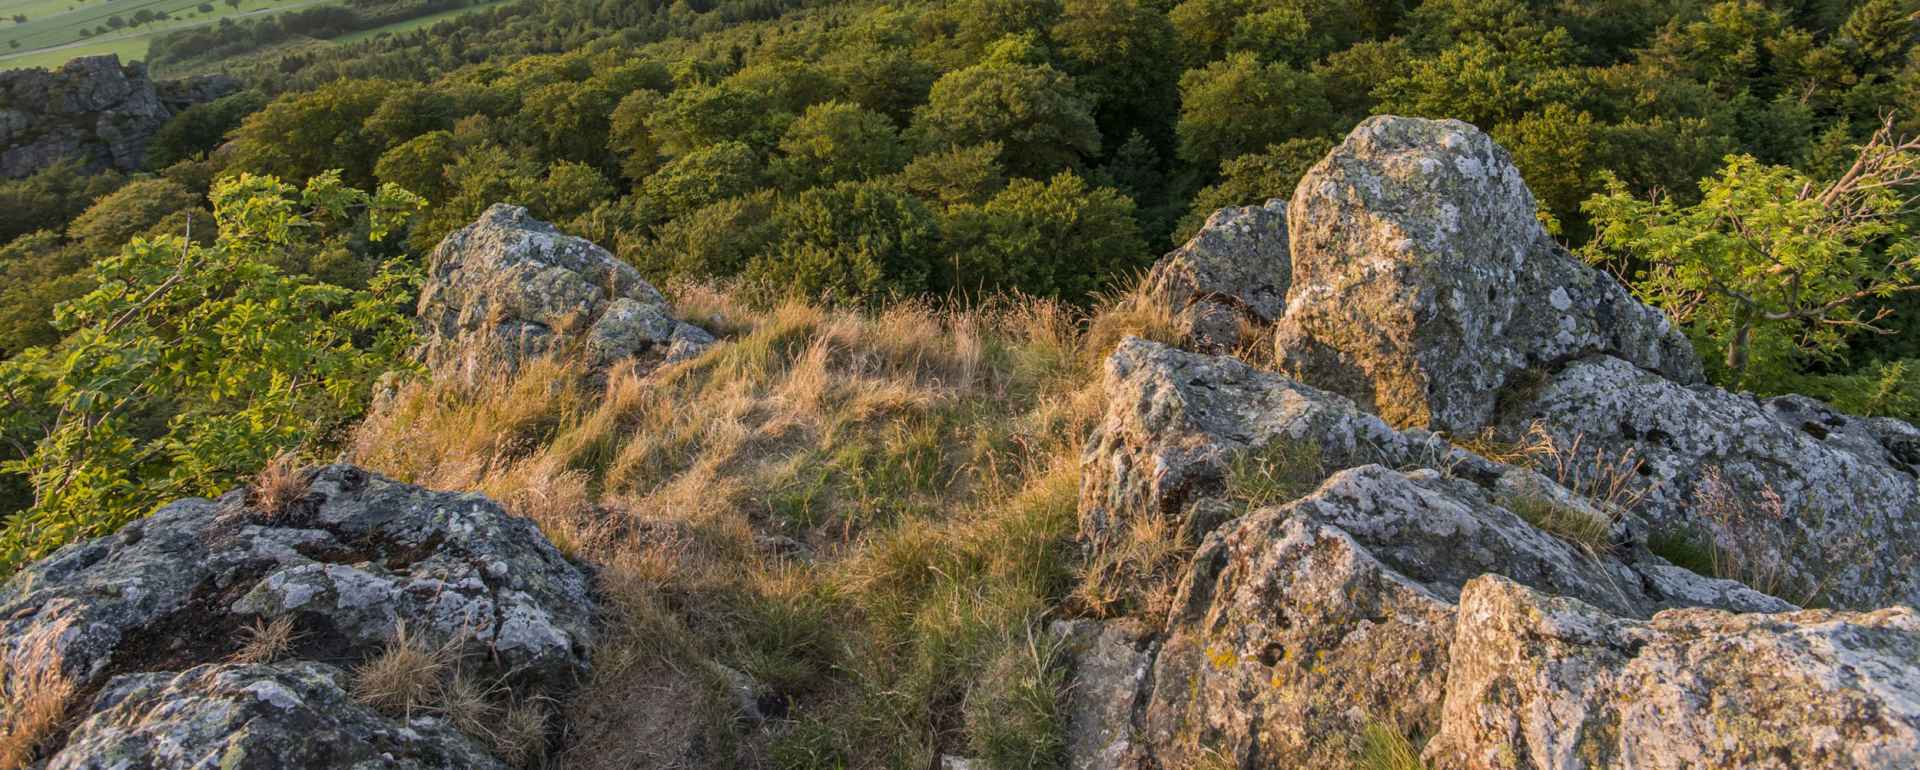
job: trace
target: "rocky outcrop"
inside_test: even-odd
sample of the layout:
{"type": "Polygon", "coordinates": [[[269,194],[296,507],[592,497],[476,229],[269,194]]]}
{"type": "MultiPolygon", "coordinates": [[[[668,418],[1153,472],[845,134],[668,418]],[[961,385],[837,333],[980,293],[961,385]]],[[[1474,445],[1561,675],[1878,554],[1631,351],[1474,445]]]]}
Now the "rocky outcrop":
{"type": "Polygon", "coordinates": [[[1425,735],[1438,730],[1454,649],[1454,629],[1462,586],[1484,574],[1499,574],[1559,595],[1578,597],[1628,617],[1645,617],[1662,608],[1700,603],[1747,611],[1780,611],[1792,606],[1729,581],[1686,575],[1683,590],[1662,593],[1635,565],[1543,532],[1502,504],[1525,492],[1497,482],[1493,489],[1427,469],[1404,474],[1374,464],[1340,472],[1311,494],[1293,503],[1248,515],[1215,533],[1198,550],[1152,667],[1150,699],[1138,728],[1161,766],[1189,766],[1208,752],[1222,753],[1241,766],[1341,766],[1356,750],[1355,740],[1371,722],[1425,735]]]}
{"type": "Polygon", "coordinates": [[[201,665],[183,672],[134,674],[115,678],[97,697],[88,716],[73,732],[66,745],[47,765],[48,770],[114,770],[132,767],[215,767],[234,770],[277,770],[281,768],[391,768],[411,770],[504,770],[505,765],[440,719],[424,717],[408,720],[390,718],[350,699],[346,672],[327,664],[303,661],[269,665],[201,665]]]}
{"type": "Polygon", "coordinates": [[[1696,547],[1720,549],[1722,561],[1759,587],[1795,599],[1866,609],[1896,602],[1920,604],[1920,458],[1920,430],[1895,420],[1851,418],[1809,398],[1791,396],[1761,400],[1706,386],[1686,386],[1605,355],[1571,363],[1513,407],[1502,432],[1515,437],[1539,426],[1564,447],[1579,447],[1583,467],[1636,467],[1626,480],[1645,498],[1637,507],[1664,540],[1694,541],[1696,547]]]}
{"type": "Polygon", "coordinates": [[[1301,180],[1289,207],[1292,271],[1286,313],[1276,332],[1276,357],[1283,369],[1319,387],[1347,395],[1394,424],[1468,433],[1492,422],[1502,391],[1527,382],[1527,373],[1585,354],[1608,353],[1682,383],[1700,382],[1700,367],[1687,341],[1662,313],[1640,304],[1612,278],[1584,265],[1548,236],[1535,217],[1535,202],[1508,154],[1480,130],[1461,122],[1378,116],[1365,121],[1301,180]]]}
{"type": "Polygon", "coordinates": [[[173,83],[157,83],[148,79],[144,66],[138,63],[122,66],[116,55],[75,58],[56,70],[31,69],[0,72],[0,178],[26,177],[63,159],[77,158],[90,170],[112,169],[131,171],[141,168],[150,139],[173,115],[191,105],[212,100],[239,90],[240,83],[226,76],[211,76],[173,83]]]}
{"type": "Polygon", "coordinates": [[[1206,353],[1231,353],[1253,340],[1244,338],[1243,327],[1266,328],[1282,316],[1291,275],[1285,199],[1274,199],[1261,206],[1232,207],[1215,212],[1185,245],[1159,259],[1146,278],[1148,290],[1177,309],[1187,347],[1206,353]]]}
{"type": "MultiPolygon", "coordinates": [[[[1920,600],[1920,430],[1895,420],[1850,418],[1802,396],[1762,400],[1705,385],[1687,342],[1661,315],[1551,242],[1534,219],[1534,201],[1503,151],[1465,124],[1393,118],[1370,119],[1303,180],[1289,208],[1291,283],[1274,350],[1281,371],[1134,339],[1120,343],[1106,364],[1107,411],[1082,456],[1081,535],[1097,569],[1150,580],[1176,572],[1169,611],[1058,624],[1073,666],[1067,738],[1074,768],[1339,767],[1355,763],[1368,733],[1410,736],[1434,768],[1910,767],[1916,761],[1920,650],[1911,608],[1852,613],[1798,611],[1794,600],[1863,608],[1920,600]],[[1124,534],[1163,532],[1168,521],[1197,548],[1185,568],[1111,569],[1131,557],[1124,534]]],[[[1163,605],[1104,603],[1106,584],[1089,581],[1090,611],[1163,605]]],[[[1155,287],[1168,292],[1170,267],[1207,252],[1195,247],[1164,260],[1155,287]]]]}
{"type": "MultiPolygon", "coordinates": [[[[264,508],[243,488],[215,500],[183,499],[108,536],[66,547],[14,575],[0,591],[0,627],[8,661],[34,655],[37,665],[56,667],[85,692],[102,691],[93,711],[103,724],[76,736],[129,752],[173,752],[174,736],[216,729],[208,724],[250,725],[235,740],[301,726],[310,716],[295,700],[321,709],[337,688],[336,675],[323,668],[285,668],[237,674],[178,672],[228,658],[247,638],[242,628],[284,618],[292,622],[292,641],[281,657],[351,666],[381,652],[401,627],[426,646],[449,649],[475,672],[519,695],[567,692],[587,671],[594,616],[586,575],[562,556],[528,520],[509,517],[498,505],[478,495],[434,492],[392,481],[351,466],[337,465],[311,472],[305,493],[276,510],[264,508]],[[233,699],[260,690],[305,693],[270,712],[295,721],[256,725],[241,715],[258,706],[233,699]],[[114,710],[146,715],[130,727],[114,710]]],[[[439,745],[441,739],[395,724],[377,728],[390,737],[439,745]]],[[[389,740],[341,723],[373,746],[389,740]]],[[[347,751],[322,767],[352,766],[347,751]]],[[[423,743],[417,751],[441,752],[423,743]]]]}
{"type": "Polygon", "coordinates": [[[417,311],[425,341],[418,355],[435,371],[476,372],[503,366],[511,370],[530,358],[579,349],[595,368],[630,361],[646,366],[693,357],[715,341],[707,331],[671,318],[664,297],[633,268],[590,241],[567,235],[529,215],[525,208],[496,203],[475,222],[451,234],[433,250],[417,311]]]}
{"type": "Polygon", "coordinates": [[[1920,617],[1907,606],[1866,613],[1814,611],[1779,614],[1739,614],[1699,609],[1664,612],[1647,621],[1624,619],[1574,599],[1549,596],[1491,575],[1471,582],[1463,593],[1453,646],[1473,653],[1457,656],[1449,675],[1441,729],[1424,752],[1434,770],[1632,768],[1894,768],[1920,766],[1920,617]]]}

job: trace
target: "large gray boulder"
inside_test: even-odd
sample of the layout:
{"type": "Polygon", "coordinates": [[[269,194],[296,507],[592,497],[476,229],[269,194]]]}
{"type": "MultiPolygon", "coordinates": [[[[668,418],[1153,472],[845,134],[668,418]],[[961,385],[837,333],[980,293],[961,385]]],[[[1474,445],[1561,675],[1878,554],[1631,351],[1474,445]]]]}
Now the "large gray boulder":
{"type": "Polygon", "coordinates": [[[26,177],[63,159],[79,159],[88,170],[116,169],[129,172],[140,168],[153,135],[181,109],[238,91],[241,84],[229,77],[207,77],[174,83],[157,83],[149,79],[143,66],[137,63],[123,66],[116,55],[74,58],[56,70],[31,69],[0,72],[0,178],[26,177]]]}
{"type": "Polygon", "coordinates": [[[1268,327],[1282,316],[1291,275],[1285,199],[1274,199],[1261,206],[1230,207],[1216,211],[1186,244],[1161,258],[1147,275],[1147,288],[1178,311],[1186,346],[1206,353],[1231,353],[1252,340],[1244,338],[1243,326],[1268,327]]]}
{"type": "Polygon", "coordinates": [[[1483,574],[1499,574],[1558,595],[1578,597],[1628,617],[1645,617],[1663,608],[1704,603],[1748,612],[1789,610],[1792,606],[1729,581],[1667,576],[1684,584],[1683,590],[1661,593],[1637,566],[1538,530],[1502,504],[1512,494],[1426,469],[1403,474],[1374,464],[1340,472],[1311,494],[1287,505],[1255,512],[1218,531],[1202,545],[1182,586],[1149,679],[1153,685],[1139,733],[1161,766],[1189,766],[1210,752],[1233,760],[1238,767],[1339,767],[1358,749],[1356,740],[1372,722],[1427,735],[1438,730],[1450,663],[1458,656],[1454,630],[1462,587],[1483,574]]]}
{"type": "Polygon", "coordinates": [[[1548,596],[1490,575],[1468,584],[1461,599],[1453,647],[1471,653],[1456,655],[1450,668],[1441,728],[1424,753],[1434,770],[1579,770],[1608,767],[1678,770],[1685,768],[1909,768],[1920,764],[1920,616],[1906,606],[1866,613],[1811,611],[1780,614],[1739,614],[1699,609],[1666,611],[1647,621],[1624,619],[1575,599],[1548,596]]]}
{"type": "Polygon", "coordinates": [[[1580,447],[1579,464],[1588,468],[1638,466],[1625,480],[1644,500],[1637,506],[1660,539],[1718,551],[1721,571],[1793,600],[1867,609],[1893,603],[1920,604],[1920,430],[1898,420],[1852,418],[1806,397],[1789,396],[1762,400],[1712,387],[1682,385],[1608,355],[1573,361],[1511,408],[1501,431],[1515,438],[1539,427],[1563,447],[1580,447]]]}
{"type": "Polygon", "coordinates": [[[262,509],[245,488],[213,500],[186,498],[105,537],[68,546],[20,571],[0,587],[0,650],[9,661],[31,656],[40,664],[55,667],[89,694],[117,675],[174,672],[228,658],[247,638],[243,628],[287,617],[295,638],[283,657],[351,666],[381,652],[403,625],[414,640],[461,656],[474,674],[496,680],[518,695],[565,693],[587,673],[595,613],[586,575],[555,549],[530,521],[510,516],[482,495],[434,492],[386,479],[352,466],[334,465],[311,472],[305,493],[278,510],[262,509]]]}
{"type": "Polygon", "coordinates": [[[281,768],[390,768],[394,770],[504,770],[506,765],[440,719],[422,714],[407,720],[392,719],[350,699],[347,673],[326,664],[303,661],[269,665],[201,665],[180,673],[143,673],[116,677],[101,692],[65,747],[47,763],[47,770],[87,770],[220,768],[224,770],[277,770],[281,768]]]}
{"type": "Polygon", "coordinates": [[[1700,367],[1686,339],[1661,313],[1639,303],[1615,279],[1581,263],[1548,236],[1536,218],[1536,204],[1510,157],[1483,132],[1459,121],[1377,116],[1365,121],[1301,179],[1289,208],[1292,272],[1286,312],[1276,332],[1276,358],[1285,370],[1316,386],[1348,396],[1397,425],[1467,433],[1491,423],[1503,391],[1527,381],[1527,374],[1579,355],[1606,352],[1685,384],[1701,381],[1700,367]]]}
{"type": "Polygon", "coordinates": [[[579,350],[594,368],[630,361],[647,367],[696,355],[714,342],[708,332],[670,317],[665,298],[632,267],[592,242],[563,233],[517,206],[495,203],[473,223],[449,235],[430,254],[428,276],[416,309],[424,337],[419,357],[436,371],[472,374],[503,368],[511,371],[532,357],[579,350]]]}

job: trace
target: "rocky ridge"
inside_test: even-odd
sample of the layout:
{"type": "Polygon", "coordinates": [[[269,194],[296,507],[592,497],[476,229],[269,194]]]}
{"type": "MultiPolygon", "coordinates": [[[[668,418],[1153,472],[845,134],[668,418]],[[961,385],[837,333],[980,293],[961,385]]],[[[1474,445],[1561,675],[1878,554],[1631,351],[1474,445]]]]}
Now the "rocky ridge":
{"type": "MultiPolygon", "coordinates": [[[[1688,343],[1664,317],[1553,243],[1535,221],[1533,199],[1504,150],[1467,124],[1381,116],[1366,121],[1300,181],[1281,228],[1255,229],[1267,242],[1248,243],[1242,212],[1223,211],[1186,247],[1163,259],[1154,276],[1244,275],[1252,253],[1277,274],[1233,285],[1287,288],[1274,330],[1276,372],[1231,357],[1203,322],[1189,325],[1181,349],[1139,340],[1123,341],[1106,363],[1107,412],[1082,458],[1081,540],[1099,562],[1134,526],[1171,526],[1199,545],[1172,582],[1166,614],[1055,623],[1073,661],[1068,740],[1072,768],[1339,767],[1357,762],[1370,731],[1408,736],[1431,768],[1906,767],[1920,759],[1920,642],[1910,605],[1920,598],[1912,580],[1918,506],[1911,425],[1845,416],[1801,396],[1761,400],[1707,386],[1688,343]],[[1702,575],[1668,561],[1689,551],[1713,554],[1702,575]],[[1853,609],[1802,611],[1794,603],[1812,600],[1853,609]]],[[[1251,306],[1196,283],[1157,279],[1154,285],[1190,319],[1251,306]]]]}
{"type": "Polygon", "coordinates": [[[137,171],[144,162],[148,142],[176,113],[192,105],[213,100],[239,90],[239,82],[227,76],[204,76],[182,81],[152,81],[141,63],[122,65],[117,55],[75,58],[56,70],[29,69],[0,72],[0,178],[23,178],[66,158],[81,158],[87,170],[116,169],[122,171],[137,171]]]}

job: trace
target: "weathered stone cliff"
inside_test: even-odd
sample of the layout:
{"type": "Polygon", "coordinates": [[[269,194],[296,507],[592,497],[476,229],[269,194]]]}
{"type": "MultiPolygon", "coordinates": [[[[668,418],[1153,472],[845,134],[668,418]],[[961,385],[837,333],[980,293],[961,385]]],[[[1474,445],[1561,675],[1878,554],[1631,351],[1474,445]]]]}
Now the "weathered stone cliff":
{"type": "Polygon", "coordinates": [[[148,78],[143,64],[122,65],[116,55],[75,58],[56,70],[29,69],[0,72],[0,178],[26,177],[63,159],[79,159],[88,169],[138,170],[144,161],[149,140],[173,115],[191,105],[212,100],[239,90],[239,82],[226,76],[207,76],[185,81],[157,82],[148,78]]]}

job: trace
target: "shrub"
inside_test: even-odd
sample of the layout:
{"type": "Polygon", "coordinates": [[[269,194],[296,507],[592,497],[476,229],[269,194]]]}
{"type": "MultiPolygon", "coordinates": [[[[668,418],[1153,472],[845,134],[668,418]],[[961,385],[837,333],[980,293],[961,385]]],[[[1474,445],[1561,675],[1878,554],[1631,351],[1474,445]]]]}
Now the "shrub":
{"type": "Polygon", "coordinates": [[[297,190],[270,177],[242,176],[219,183],[213,194],[219,237],[207,246],[172,236],[134,240],[122,253],[98,263],[99,287],[63,307],[60,318],[68,337],[53,348],[32,348],[0,364],[0,434],[32,446],[22,455],[0,464],[0,471],[27,477],[35,487],[34,505],[11,520],[0,537],[0,567],[11,569],[74,539],[105,534],[160,503],[185,495],[214,495],[271,457],[358,415],[377,376],[400,364],[411,341],[411,274],[393,264],[363,290],[350,290],[283,273],[267,261],[286,252],[313,249],[327,230],[363,225],[375,240],[403,222],[420,206],[418,198],[391,186],[373,195],[345,187],[330,173],[297,190]]]}
{"type": "Polygon", "coordinates": [[[799,295],[849,301],[915,294],[929,288],[938,244],[938,227],[934,214],[916,199],[889,186],[871,182],[851,182],[809,190],[780,203],[774,213],[774,228],[782,235],[772,248],[756,257],[749,266],[748,277],[766,287],[799,295]]]}

